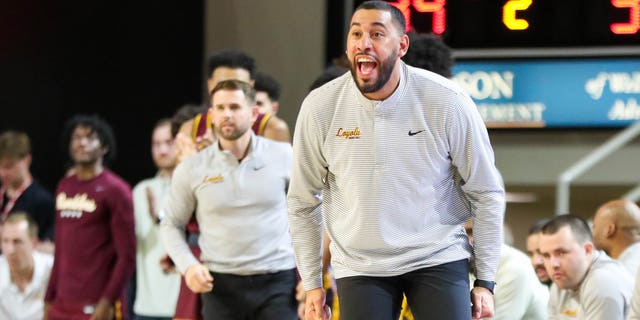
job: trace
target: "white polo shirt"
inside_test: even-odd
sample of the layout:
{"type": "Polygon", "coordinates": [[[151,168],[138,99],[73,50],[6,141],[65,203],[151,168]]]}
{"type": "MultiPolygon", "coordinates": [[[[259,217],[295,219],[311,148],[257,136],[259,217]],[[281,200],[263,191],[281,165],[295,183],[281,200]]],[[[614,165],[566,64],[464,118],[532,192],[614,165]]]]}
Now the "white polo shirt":
{"type": "Polygon", "coordinates": [[[194,211],[200,228],[199,244],[202,250],[201,261],[213,272],[241,275],[251,275],[272,273],[295,268],[295,264],[287,217],[286,193],[291,168],[292,148],[288,143],[278,142],[256,136],[252,133],[250,151],[241,162],[229,151],[220,149],[217,142],[181,162],[174,171],[171,183],[171,191],[164,209],[165,216],[161,223],[161,235],[166,249],[180,272],[184,273],[188,267],[198,262],[191,252],[184,238],[184,228],[194,211]]]}
{"type": "Polygon", "coordinates": [[[34,273],[32,282],[26,288],[24,292],[20,292],[17,286],[11,282],[9,266],[5,256],[0,256],[0,319],[25,320],[38,319],[43,319],[44,300],[49,278],[53,264],[53,256],[37,252],[33,252],[34,266],[34,273]]]}

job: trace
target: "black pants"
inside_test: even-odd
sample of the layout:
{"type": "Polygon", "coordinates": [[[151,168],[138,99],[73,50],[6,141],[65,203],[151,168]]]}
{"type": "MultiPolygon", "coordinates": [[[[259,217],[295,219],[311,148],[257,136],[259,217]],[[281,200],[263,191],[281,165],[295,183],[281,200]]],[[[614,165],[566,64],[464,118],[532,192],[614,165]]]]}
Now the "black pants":
{"type": "Polygon", "coordinates": [[[429,319],[466,320],[471,319],[470,292],[468,269],[468,261],[466,259],[422,269],[392,277],[378,277],[358,276],[342,278],[337,280],[338,293],[340,301],[340,310],[341,320],[394,320],[398,319],[404,293],[407,297],[409,305],[416,320],[425,320],[429,319]]]}
{"type": "Polygon", "coordinates": [[[294,269],[270,274],[243,276],[229,274],[211,273],[214,278],[214,289],[210,292],[201,294],[203,309],[202,313],[204,320],[297,320],[297,303],[295,299],[296,275],[294,269]]]}

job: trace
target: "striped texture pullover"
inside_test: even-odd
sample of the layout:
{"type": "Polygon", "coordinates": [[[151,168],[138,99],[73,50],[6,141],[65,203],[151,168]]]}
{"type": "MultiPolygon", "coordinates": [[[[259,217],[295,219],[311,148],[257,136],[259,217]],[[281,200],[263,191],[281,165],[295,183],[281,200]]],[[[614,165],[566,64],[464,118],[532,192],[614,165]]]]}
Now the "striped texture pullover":
{"type": "Polygon", "coordinates": [[[371,101],[360,93],[351,75],[347,73],[310,93],[303,102],[295,128],[292,178],[288,196],[289,216],[296,257],[303,284],[307,290],[321,287],[321,233],[324,221],[331,241],[332,264],[337,278],[362,275],[371,276],[395,276],[419,269],[475,256],[475,268],[478,279],[493,281],[499,261],[505,203],[502,179],[494,163],[494,157],[486,129],[474,103],[462,89],[449,80],[434,73],[408,66],[401,62],[400,82],[394,93],[383,101],[371,101]],[[471,249],[463,227],[469,217],[474,217],[474,232],[475,248],[471,249]]]}

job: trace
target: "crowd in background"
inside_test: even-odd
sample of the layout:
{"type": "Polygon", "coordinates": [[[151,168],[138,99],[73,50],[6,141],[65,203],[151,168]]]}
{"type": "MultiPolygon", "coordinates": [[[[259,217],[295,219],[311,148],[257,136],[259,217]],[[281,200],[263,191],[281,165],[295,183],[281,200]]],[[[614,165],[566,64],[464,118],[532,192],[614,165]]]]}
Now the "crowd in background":
{"type": "MultiPolygon", "coordinates": [[[[111,126],[98,115],[77,115],[68,120],[62,136],[69,159],[66,176],[62,178],[53,194],[40,185],[28,170],[32,160],[28,133],[10,130],[0,133],[0,211],[2,215],[0,270],[0,319],[90,319],[202,319],[202,312],[230,318],[260,315],[255,319],[291,319],[304,317],[306,296],[297,271],[288,227],[286,201],[292,158],[289,126],[276,115],[283,106],[279,106],[280,84],[267,74],[257,72],[252,56],[235,50],[224,50],[210,56],[207,82],[210,100],[206,106],[186,105],[156,122],[150,135],[150,150],[158,174],[135,184],[134,188],[107,167],[118,151],[111,126]],[[213,190],[224,178],[234,182],[231,189],[213,190]],[[211,198],[223,200],[213,204],[211,198]]],[[[640,284],[637,271],[640,266],[640,208],[628,200],[611,200],[594,212],[592,226],[576,215],[561,215],[535,224],[527,237],[527,255],[505,242],[501,247],[493,297],[496,319],[640,319],[640,284]]],[[[448,79],[454,62],[450,50],[436,36],[411,34],[411,47],[403,58],[407,65],[428,70],[448,79]]],[[[331,319],[340,318],[339,301],[330,261],[324,259],[322,271],[331,319]]],[[[311,91],[349,72],[352,62],[341,56],[309,87],[311,91]]],[[[405,301],[400,318],[413,319],[411,303],[405,301]]],[[[473,220],[469,219],[466,229],[470,245],[474,245],[473,220]]],[[[469,282],[477,280],[472,269],[469,282]]],[[[325,250],[329,242],[325,233],[325,250]]]]}

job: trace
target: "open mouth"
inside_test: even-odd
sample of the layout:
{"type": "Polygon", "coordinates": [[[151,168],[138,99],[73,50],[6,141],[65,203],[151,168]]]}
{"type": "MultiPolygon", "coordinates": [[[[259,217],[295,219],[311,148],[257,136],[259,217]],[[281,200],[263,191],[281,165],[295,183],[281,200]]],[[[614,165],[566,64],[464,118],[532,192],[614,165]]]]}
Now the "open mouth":
{"type": "Polygon", "coordinates": [[[376,68],[378,64],[375,59],[372,58],[368,56],[363,56],[356,57],[356,63],[358,71],[358,73],[362,76],[367,77],[371,75],[372,73],[376,68]]]}

